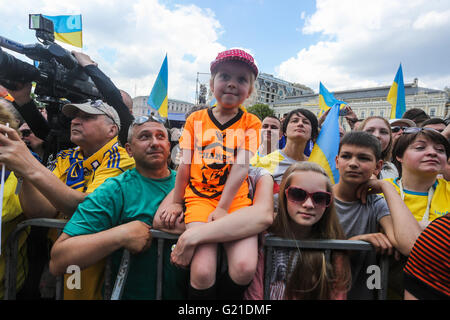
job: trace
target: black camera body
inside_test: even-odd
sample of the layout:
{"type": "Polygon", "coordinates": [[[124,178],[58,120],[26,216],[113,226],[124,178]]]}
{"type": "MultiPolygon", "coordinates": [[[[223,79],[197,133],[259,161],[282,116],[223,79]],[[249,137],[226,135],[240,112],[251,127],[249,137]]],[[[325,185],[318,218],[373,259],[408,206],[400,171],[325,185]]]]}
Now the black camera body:
{"type": "MultiPolygon", "coordinates": [[[[45,129],[34,133],[46,141],[44,159],[50,159],[52,155],[56,155],[60,150],[69,148],[74,146],[70,139],[70,119],[61,112],[62,106],[68,103],[80,103],[90,100],[103,99],[101,95],[90,77],[86,74],[73,55],[68,51],[54,42],[54,32],[53,22],[40,15],[32,14],[30,18],[30,29],[36,30],[36,37],[41,43],[25,45],[0,36],[0,84],[11,90],[17,90],[17,83],[23,83],[36,82],[36,86],[34,91],[35,99],[46,105],[47,115],[45,129]],[[38,63],[37,66],[25,62],[2,50],[1,46],[24,55],[38,63]]],[[[27,108],[18,111],[33,130],[38,127],[36,118],[39,113],[35,107],[34,111],[27,108]]]]}
{"type": "Polygon", "coordinates": [[[53,22],[40,15],[30,15],[30,29],[36,30],[36,36],[43,44],[38,43],[30,45],[23,45],[19,43],[0,36],[0,46],[25,55],[32,60],[40,62],[37,67],[28,63],[22,61],[7,53],[0,48],[0,83],[7,88],[14,90],[15,88],[14,82],[27,82],[36,81],[35,93],[38,101],[47,102],[52,101],[56,102],[62,98],[66,99],[73,103],[82,102],[87,100],[101,99],[101,95],[88,75],[84,72],[70,52],[54,42],[53,22]]]}

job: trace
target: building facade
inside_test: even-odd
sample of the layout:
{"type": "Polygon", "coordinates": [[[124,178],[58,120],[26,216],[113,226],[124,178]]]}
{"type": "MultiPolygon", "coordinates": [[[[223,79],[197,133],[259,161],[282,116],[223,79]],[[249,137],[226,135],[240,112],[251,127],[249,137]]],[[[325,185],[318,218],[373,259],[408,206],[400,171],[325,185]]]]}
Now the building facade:
{"type": "MultiPolygon", "coordinates": [[[[336,99],[347,102],[358,117],[362,119],[372,116],[380,116],[390,118],[391,106],[386,99],[391,86],[383,86],[379,87],[338,91],[332,93],[336,99]]],[[[413,108],[419,108],[424,110],[431,117],[446,118],[450,116],[450,99],[449,95],[446,91],[419,87],[417,78],[414,82],[405,84],[405,94],[406,110],[413,108]]],[[[285,114],[297,108],[304,108],[308,109],[317,115],[320,111],[318,94],[307,94],[299,97],[289,97],[285,99],[276,101],[270,105],[274,109],[276,116],[281,117],[285,114]]]]}
{"type": "MultiPolygon", "coordinates": [[[[293,97],[301,96],[307,94],[314,94],[314,91],[308,87],[300,84],[287,82],[287,81],[277,78],[272,75],[264,73],[259,73],[254,85],[255,89],[250,97],[244,102],[244,106],[251,106],[255,104],[265,104],[272,105],[275,101],[293,97]]],[[[207,104],[211,104],[211,101],[215,101],[211,91],[209,89],[208,92],[207,104]]]]}
{"type": "MultiPolygon", "coordinates": [[[[148,105],[147,102],[149,96],[139,96],[134,98],[133,99],[133,112],[134,116],[146,115],[151,114],[151,112],[157,113],[158,111],[148,105]]],[[[168,99],[168,113],[181,114],[186,114],[195,104],[184,101],[173,99],[168,99]]]]}
{"type": "Polygon", "coordinates": [[[256,104],[273,104],[277,100],[283,100],[288,98],[293,97],[301,96],[307,94],[314,94],[314,91],[312,89],[300,84],[292,83],[276,78],[272,75],[264,73],[260,73],[257,78],[255,82],[255,89],[252,95],[247,100],[245,104],[248,106],[256,104]]]}

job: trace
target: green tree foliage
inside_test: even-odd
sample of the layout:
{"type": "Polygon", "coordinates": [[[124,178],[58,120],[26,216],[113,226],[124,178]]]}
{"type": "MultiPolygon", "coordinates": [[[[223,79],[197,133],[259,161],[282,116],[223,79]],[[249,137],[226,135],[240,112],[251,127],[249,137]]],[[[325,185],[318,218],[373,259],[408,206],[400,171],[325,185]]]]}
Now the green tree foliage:
{"type": "Polygon", "coordinates": [[[247,108],[247,111],[251,113],[256,115],[262,121],[265,117],[270,116],[274,116],[274,111],[266,104],[255,104],[247,108]]]}

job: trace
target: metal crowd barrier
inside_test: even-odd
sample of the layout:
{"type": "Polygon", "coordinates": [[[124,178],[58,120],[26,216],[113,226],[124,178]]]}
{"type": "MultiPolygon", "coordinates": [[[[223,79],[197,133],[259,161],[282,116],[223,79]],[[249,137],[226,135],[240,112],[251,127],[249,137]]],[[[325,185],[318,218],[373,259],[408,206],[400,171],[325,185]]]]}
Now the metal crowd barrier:
{"type": "MultiPolygon", "coordinates": [[[[363,241],[341,240],[291,240],[274,237],[266,237],[265,242],[265,264],[264,287],[264,299],[269,301],[269,286],[271,269],[272,247],[289,247],[303,249],[325,250],[326,259],[330,259],[332,250],[365,251],[375,250],[370,243],[363,241]]],[[[30,219],[20,223],[7,240],[6,257],[5,284],[4,300],[14,300],[16,297],[16,281],[18,246],[18,241],[20,233],[29,226],[33,226],[55,228],[62,230],[67,222],[66,220],[50,219],[41,218],[37,219],[30,219]]],[[[112,292],[110,294],[111,279],[107,275],[105,278],[105,299],[120,300],[123,292],[130,266],[130,251],[124,250],[121,262],[112,292]]],[[[151,229],[153,239],[157,241],[157,269],[156,300],[162,300],[163,264],[164,244],[165,240],[176,240],[179,236],[151,229]]],[[[383,255],[380,260],[381,278],[381,288],[378,292],[378,300],[385,300],[387,296],[388,277],[389,269],[389,256],[383,255]]],[[[63,276],[57,277],[56,290],[56,299],[59,300],[63,298],[63,276]]],[[[108,262],[106,274],[110,273],[108,271],[110,266],[108,262]]]]}
{"type": "MultiPolygon", "coordinates": [[[[264,291],[264,299],[269,301],[269,293],[270,276],[272,268],[272,247],[287,247],[304,249],[325,250],[326,261],[330,261],[331,257],[331,250],[358,251],[373,251],[374,249],[370,243],[364,241],[344,240],[292,240],[275,237],[266,237],[265,242],[265,258],[264,291]]],[[[381,281],[381,289],[377,291],[378,300],[386,300],[387,296],[389,265],[389,257],[386,255],[382,255],[380,259],[381,281]]]]}

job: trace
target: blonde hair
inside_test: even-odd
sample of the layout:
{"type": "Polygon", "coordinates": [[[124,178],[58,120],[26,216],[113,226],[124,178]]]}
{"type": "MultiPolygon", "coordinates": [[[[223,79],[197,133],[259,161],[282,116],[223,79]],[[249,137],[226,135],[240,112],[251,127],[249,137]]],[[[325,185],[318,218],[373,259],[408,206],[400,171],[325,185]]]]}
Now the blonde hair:
{"type": "Polygon", "coordinates": [[[2,103],[0,103],[0,123],[4,125],[5,125],[9,124],[9,126],[17,131],[18,131],[19,126],[20,122],[16,117],[14,113],[2,103]]]}
{"type": "MultiPolygon", "coordinates": [[[[337,289],[342,290],[349,290],[351,283],[351,276],[348,258],[345,252],[333,251],[331,261],[327,262],[324,251],[310,250],[304,250],[299,253],[298,260],[286,283],[286,288],[285,295],[287,299],[329,299],[333,290],[337,289]],[[337,258],[343,261],[344,267],[340,268],[337,264],[337,258]]],[[[280,185],[278,213],[273,224],[269,230],[277,236],[292,239],[296,239],[294,231],[295,223],[289,215],[287,209],[287,202],[285,191],[290,185],[293,177],[297,172],[315,172],[326,177],[326,191],[332,193],[332,184],[325,170],[317,164],[312,162],[298,162],[293,164],[285,171],[280,185]]],[[[338,219],[333,200],[328,208],[326,208],[321,219],[317,223],[312,226],[310,238],[314,239],[345,239],[345,235],[338,219]]]]}

